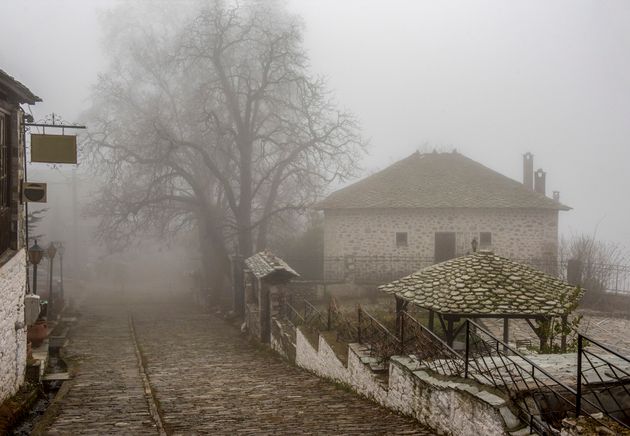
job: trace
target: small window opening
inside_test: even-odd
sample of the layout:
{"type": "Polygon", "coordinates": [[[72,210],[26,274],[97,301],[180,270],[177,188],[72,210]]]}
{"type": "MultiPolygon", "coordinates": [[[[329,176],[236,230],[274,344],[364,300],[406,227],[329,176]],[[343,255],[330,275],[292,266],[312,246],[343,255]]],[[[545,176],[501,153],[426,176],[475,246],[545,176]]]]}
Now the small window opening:
{"type": "Polygon", "coordinates": [[[403,247],[407,247],[408,245],[407,232],[397,232],[396,235],[396,245],[398,248],[403,247]]]}
{"type": "Polygon", "coordinates": [[[492,233],[490,232],[481,232],[480,235],[480,243],[481,247],[488,247],[492,245],[492,233]]]}

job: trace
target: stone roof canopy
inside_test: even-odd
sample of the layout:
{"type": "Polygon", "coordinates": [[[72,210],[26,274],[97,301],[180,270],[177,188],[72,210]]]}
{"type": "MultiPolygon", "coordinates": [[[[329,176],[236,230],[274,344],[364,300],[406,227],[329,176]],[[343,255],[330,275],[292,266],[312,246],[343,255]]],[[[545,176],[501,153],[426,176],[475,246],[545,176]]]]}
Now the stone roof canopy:
{"type": "Polygon", "coordinates": [[[528,189],[521,183],[488,168],[457,152],[447,153],[417,153],[397,162],[381,171],[333,193],[315,206],[320,209],[414,208],[529,208],[559,210],[569,210],[570,208],[541,194],[528,189]]]}
{"type": "Polygon", "coordinates": [[[443,314],[484,317],[519,316],[558,316],[566,313],[570,305],[565,297],[575,292],[576,288],[554,277],[525,265],[520,264],[486,251],[482,251],[474,254],[457,258],[431,266],[388,284],[378,287],[382,291],[393,294],[421,307],[443,314]]]}
{"type": "Polygon", "coordinates": [[[294,270],[284,261],[269,251],[264,251],[253,255],[245,260],[245,263],[248,269],[259,279],[264,279],[274,277],[288,279],[299,277],[299,274],[294,270]]]}

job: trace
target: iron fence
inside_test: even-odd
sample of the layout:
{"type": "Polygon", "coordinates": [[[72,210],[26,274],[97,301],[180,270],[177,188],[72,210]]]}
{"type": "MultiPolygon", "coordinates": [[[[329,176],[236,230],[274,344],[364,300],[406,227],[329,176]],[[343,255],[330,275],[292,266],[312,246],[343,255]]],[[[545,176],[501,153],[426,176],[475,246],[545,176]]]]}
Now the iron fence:
{"type": "Polygon", "coordinates": [[[358,317],[357,332],[357,341],[367,347],[371,355],[377,359],[379,364],[385,364],[394,354],[402,354],[402,341],[375,318],[358,305],[357,312],[358,317]]]}
{"type": "Polygon", "coordinates": [[[282,316],[295,326],[302,326],[314,331],[321,331],[325,329],[326,323],[326,318],[323,313],[307,300],[305,299],[301,299],[301,303],[303,307],[301,311],[296,307],[297,305],[291,297],[282,299],[280,311],[280,315],[282,316]]]}
{"type": "Polygon", "coordinates": [[[400,354],[413,356],[417,360],[435,372],[443,375],[452,376],[465,377],[465,362],[461,355],[451,348],[434,333],[408,313],[403,311],[401,315],[399,331],[400,340],[402,344],[402,351],[400,354]]]}
{"type": "Polygon", "coordinates": [[[359,305],[356,310],[356,320],[340,307],[336,299],[331,298],[326,316],[306,299],[302,313],[287,301],[283,313],[294,325],[305,325],[320,330],[337,330],[337,339],[346,342],[357,342],[365,346],[378,365],[385,365],[393,355],[410,355],[420,364],[438,374],[472,379],[505,392],[518,412],[519,418],[528,425],[530,431],[543,435],[559,433],[564,417],[583,416],[591,426],[608,428],[615,432],[630,430],[630,360],[596,341],[582,335],[578,336],[577,370],[575,379],[562,381],[473,321],[467,319],[456,337],[465,344],[463,351],[458,352],[406,311],[401,311],[396,333],[392,332],[373,316],[359,305]],[[615,422],[603,419],[604,414],[615,422]]]}
{"type": "Polygon", "coordinates": [[[304,324],[304,318],[300,312],[291,304],[291,302],[285,299],[281,307],[281,315],[292,324],[297,327],[304,324]]]}
{"type": "MultiPolygon", "coordinates": [[[[406,256],[395,256],[336,256],[324,257],[323,264],[322,277],[312,277],[327,282],[352,282],[360,284],[381,284],[395,280],[434,264],[434,259],[430,257],[406,256]]],[[[513,261],[527,265],[561,279],[573,283],[579,284],[585,289],[596,292],[630,295],[630,265],[623,265],[570,261],[566,259],[542,258],[512,258],[513,261]],[[570,270],[570,262],[574,267],[573,278],[570,270]]]]}
{"type": "MultiPolygon", "coordinates": [[[[580,401],[584,401],[584,397],[578,389],[573,387],[557,378],[512,347],[495,337],[482,327],[470,320],[466,320],[465,337],[466,346],[465,351],[466,376],[483,383],[489,384],[508,394],[513,404],[518,410],[521,420],[528,423],[530,431],[543,435],[560,433],[563,418],[580,415],[580,401]]],[[[611,424],[591,414],[595,409],[586,414],[582,414],[590,426],[611,428],[611,424]]],[[[601,408],[602,416],[610,414],[608,410],[601,408]]]]}
{"type": "Polygon", "coordinates": [[[603,412],[625,429],[630,430],[630,360],[606,346],[586,336],[578,335],[577,395],[576,408],[576,414],[580,415],[585,407],[588,412],[596,411],[603,412]]]}
{"type": "Polygon", "coordinates": [[[348,343],[356,341],[357,335],[357,323],[353,321],[348,312],[343,310],[336,299],[332,297],[329,303],[327,317],[327,330],[336,332],[337,341],[347,342],[348,343]]]}

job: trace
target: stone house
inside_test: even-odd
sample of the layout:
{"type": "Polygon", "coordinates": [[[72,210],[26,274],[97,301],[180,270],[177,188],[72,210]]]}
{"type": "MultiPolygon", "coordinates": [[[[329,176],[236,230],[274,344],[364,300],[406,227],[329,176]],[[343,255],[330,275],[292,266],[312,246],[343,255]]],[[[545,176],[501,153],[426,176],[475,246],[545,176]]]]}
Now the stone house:
{"type": "Polygon", "coordinates": [[[33,104],[41,100],[24,86],[0,69],[0,403],[15,393],[24,381],[27,349],[24,303],[27,286],[27,267],[25,227],[25,208],[21,198],[21,187],[25,177],[24,113],[19,104],[33,104]]]}
{"type": "Polygon", "coordinates": [[[466,254],[477,248],[491,249],[500,256],[522,260],[556,260],[558,247],[558,212],[571,209],[559,202],[559,194],[555,191],[553,200],[545,195],[545,173],[541,170],[533,172],[533,156],[529,153],[523,156],[524,179],[522,183],[509,178],[453,150],[448,153],[415,153],[368,177],[333,193],[316,206],[324,212],[324,275],[327,280],[352,281],[371,276],[375,282],[396,278],[426,266],[466,254]]]}

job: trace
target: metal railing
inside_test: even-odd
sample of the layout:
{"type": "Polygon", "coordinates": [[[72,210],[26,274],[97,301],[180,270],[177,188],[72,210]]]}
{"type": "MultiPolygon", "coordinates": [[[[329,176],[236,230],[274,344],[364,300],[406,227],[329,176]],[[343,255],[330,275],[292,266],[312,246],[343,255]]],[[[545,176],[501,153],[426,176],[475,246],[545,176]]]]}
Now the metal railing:
{"type": "Polygon", "coordinates": [[[303,326],[316,331],[324,330],[326,325],[326,319],[322,312],[307,300],[303,298],[301,302],[303,307],[301,311],[297,308],[292,298],[283,298],[281,303],[280,314],[295,326],[303,326]]]}
{"type": "Polygon", "coordinates": [[[435,334],[408,313],[403,311],[401,314],[399,332],[400,340],[402,344],[402,349],[400,354],[412,356],[435,372],[442,375],[464,377],[466,376],[466,369],[464,360],[460,354],[450,347],[435,334]]]}
{"type": "Polygon", "coordinates": [[[295,325],[306,325],[319,330],[337,330],[337,339],[346,342],[357,342],[365,346],[370,354],[384,367],[393,355],[409,355],[424,367],[440,375],[467,378],[489,385],[507,394],[518,413],[521,420],[528,425],[530,431],[540,434],[557,434],[565,417],[582,416],[592,425],[605,427],[617,432],[630,429],[630,360],[600,343],[582,335],[578,335],[577,372],[575,380],[561,380],[517,350],[499,339],[483,327],[467,319],[456,337],[466,345],[461,353],[456,351],[443,340],[406,311],[401,311],[395,334],[359,305],[356,310],[356,320],[340,307],[336,299],[331,298],[326,316],[311,303],[304,300],[304,311],[300,312],[287,302],[283,314],[295,325]],[[593,415],[602,412],[601,417],[593,415]]]}
{"type": "Polygon", "coordinates": [[[595,410],[605,414],[625,429],[630,429],[630,360],[606,346],[590,338],[579,334],[578,338],[577,367],[577,386],[576,415],[581,415],[585,407],[589,413],[595,410]]]}
{"type": "Polygon", "coordinates": [[[562,424],[562,420],[575,410],[577,393],[575,389],[556,379],[548,372],[512,347],[495,337],[482,327],[468,319],[464,334],[466,343],[465,354],[466,373],[468,377],[492,386],[507,393],[518,410],[522,421],[528,423],[530,431],[540,434],[553,434],[558,432],[562,424]]]}
{"type": "MultiPolygon", "coordinates": [[[[350,281],[361,284],[380,284],[395,280],[429,266],[435,263],[433,257],[401,256],[392,255],[382,256],[328,256],[323,258],[323,266],[322,277],[310,277],[321,279],[326,282],[337,282],[350,281]]],[[[577,263],[579,268],[578,277],[573,277],[583,288],[597,292],[614,293],[630,295],[630,265],[605,264],[589,262],[577,263]]],[[[511,258],[516,262],[528,265],[534,268],[565,280],[569,278],[569,259],[541,258],[511,258]]]]}
{"type": "Polygon", "coordinates": [[[336,299],[332,297],[329,302],[327,317],[327,330],[336,332],[336,337],[337,341],[347,342],[348,343],[356,341],[357,335],[357,323],[351,318],[347,312],[343,310],[336,299]]]}
{"type": "Polygon", "coordinates": [[[304,318],[300,312],[294,307],[288,299],[285,299],[282,304],[281,309],[281,315],[292,324],[297,327],[298,326],[304,324],[304,318]]]}
{"type": "Polygon", "coordinates": [[[366,346],[372,356],[378,359],[379,364],[384,364],[389,361],[390,357],[396,354],[402,354],[402,342],[395,334],[391,332],[380,322],[366,311],[359,305],[357,309],[358,320],[357,329],[357,342],[366,346]]]}

